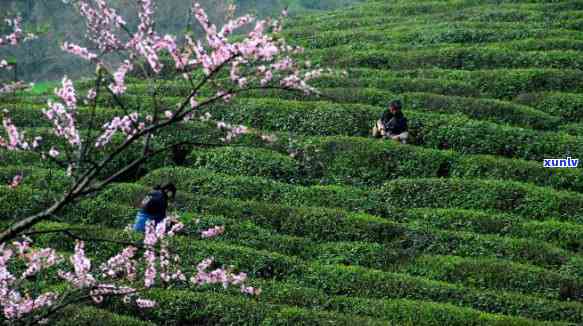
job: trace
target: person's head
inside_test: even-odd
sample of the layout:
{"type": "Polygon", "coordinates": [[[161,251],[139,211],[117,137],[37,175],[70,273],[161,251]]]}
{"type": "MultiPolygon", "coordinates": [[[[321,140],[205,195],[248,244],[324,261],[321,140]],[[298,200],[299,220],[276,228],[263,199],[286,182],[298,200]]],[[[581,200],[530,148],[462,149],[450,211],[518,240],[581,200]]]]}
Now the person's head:
{"type": "Polygon", "coordinates": [[[389,105],[389,109],[391,113],[395,114],[399,112],[401,112],[402,105],[400,101],[398,100],[393,100],[389,105]]]}
{"type": "Polygon", "coordinates": [[[172,199],[174,199],[176,194],[177,189],[173,183],[169,183],[162,186],[163,185],[156,185],[154,188],[154,190],[162,191],[166,196],[172,199]],[[168,195],[171,193],[173,195],[168,195]]]}

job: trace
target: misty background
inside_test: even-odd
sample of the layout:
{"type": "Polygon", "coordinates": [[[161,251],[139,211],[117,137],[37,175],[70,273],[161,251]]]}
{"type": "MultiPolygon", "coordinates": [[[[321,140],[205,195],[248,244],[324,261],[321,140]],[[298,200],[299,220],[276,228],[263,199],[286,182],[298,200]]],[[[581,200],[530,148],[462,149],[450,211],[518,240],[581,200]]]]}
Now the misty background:
{"type": "MultiPolygon", "coordinates": [[[[60,47],[64,40],[84,45],[82,41],[85,29],[84,21],[72,4],[59,0],[0,0],[1,36],[10,32],[9,26],[3,23],[4,19],[18,14],[22,16],[24,29],[39,35],[38,39],[22,44],[17,49],[0,48],[0,57],[17,63],[16,70],[4,72],[0,76],[2,80],[16,78],[30,82],[36,82],[59,79],[65,74],[74,79],[90,74],[93,68],[84,61],[63,52],[60,47]]],[[[206,9],[213,23],[222,23],[226,14],[227,6],[232,3],[237,5],[237,15],[252,13],[260,18],[277,17],[284,8],[289,7],[290,16],[294,16],[342,7],[362,0],[200,0],[201,5],[206,9]]],[[[196,31],[197,24],[191,13],[192,0],[157,0],[156,5],[156,29],[162,34],[183,34],[186,30],[196,31]]],[[[111,0],[110,2],[128,21],[132,27],[138,23],[128,19],[136,17],[136,0],[111,0]]]]}

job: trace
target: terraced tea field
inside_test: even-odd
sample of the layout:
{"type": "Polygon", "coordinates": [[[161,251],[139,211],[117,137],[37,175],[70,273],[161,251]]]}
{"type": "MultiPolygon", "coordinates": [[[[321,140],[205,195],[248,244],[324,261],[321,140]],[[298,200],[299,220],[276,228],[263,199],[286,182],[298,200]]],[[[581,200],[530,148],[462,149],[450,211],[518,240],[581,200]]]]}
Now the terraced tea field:
{"type": "MultiPolygon", "coordinates": [[[[46,222],[36,228],[76,226],[97,237],[132,238],[122,229],[134,220],[135,204],[153,185],[171,181],[180,189],[173,209],[179,211],[189,231],[173,240],[186,266],[194,266],[206,256],[247,273],[262,294],[255,298],[220,288],[189,288],[155,289],[149,296],[161,303],[157,308],[142,311],[114,302],[66,310],[61,324],[186,325],[493,325],[583,324],[583,169],[544,169],[544,158],[583,158],[583,1],[415,0],[370,1],[353,7],[290,20],[289,41],[306,47],[305,57],[322,66],[348,71],[346,77],[327,77],[314,82],[323,96],[261,90],[208,109],[214,120],[245,125],[277,136],[273,143],[262,142],[257,132],[245,135],[228,146],[183,147],[167,155],[159,155],[139,170],[125,175],[113,187],[65,211],[56,221],[46,222]],[[371,138],[368,131],[391,99],[402,99],[410,125],[410,142],[406,145],[371,138]],[[212,240],[200,240],[199,231],[214,225],[226,225],[225,235],[212,240]]],[[[24,173],[24,185],[15,190],[0,186],[0,215],[16,219],[41,208],[66,184],[65,171],[27,154],[0,151],[0,177],[6,185],[15,173],[24,173]]],[[[51,137],[41,112],[48,94],[25,93],[0,99],[1,107],[11,110],[15,124],[51,137]]],[[[155,146],[186,139],[214,145],[223,134],[212,123],[192,122],[160,134],[154,140],[155,146]]],[[[177,77],[165,87],[163,105],[176,105],[192,89],[177,77]]],[[[125,99],[132,105],[148,105],[148,85],[136,76],[125,99]]],[[[99,125],[120,113],[112,99],[102,98],[96,117],[99,125]]],[[[71,251],[71,241],[56,234],[38,237],[38,245],[49,244],[64,252],[71,251]]],[[[90,250],[106,258],[120,250],[115,245],[93,244],[90,250]]],[[[138,151],[131,151],[116,165],[131,161],[138,151]]],[[[79,82],[80,90],[89,89],[90,82],[79,82]]],[[[86,107],[78,115],[90,115],[86,107]]]]}

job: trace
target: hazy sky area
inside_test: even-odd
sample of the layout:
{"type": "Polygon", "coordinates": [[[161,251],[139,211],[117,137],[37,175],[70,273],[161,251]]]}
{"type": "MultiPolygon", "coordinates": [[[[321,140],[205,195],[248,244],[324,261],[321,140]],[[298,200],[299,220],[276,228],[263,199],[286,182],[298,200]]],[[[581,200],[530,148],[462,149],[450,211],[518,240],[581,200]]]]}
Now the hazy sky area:
{"type": "MultiPolygon", "coordinates": [[[[65,41],[77,42],[83,38],[84,28],[84,22],[71,4],[67,4],[60,0],[0,0],[0,18],[18,13],[22,15],[26,29],[36,30],[40,37],[36,40],[29,42],[10,52],[4,49],[0,49],[0,55],[6,58],[17,59],[18,66],[16,71],[19,79],[35,82],[59,78],[66,74],[74,79],[90,73],[92,68],[84,62],[62,52],[60,45],[65,41]]],[[[324,0],[320,1],[306,0],[236,0],[239,15],[247,13],[257,14],[259,17],[276,16],[288,5],[292,16],[319,10],[328,10],[347,5],[359,0],[324,0]]],[[[156,4],[157,8],[157,30],[163,33],[178,34],[187,29],[192,30],[196,24],[190,14],[191,0],[157,0],[156,4]]],[[[207,10],[214,22],[225,16],[225,9],[231,1],[217,0],[201,0],[200,2],[207,10]]],[[[135,0],[111,0],[110,2],[127,17],[135,17],[135,0]]],[[[8,75],[0,75],[1,79],[11,78],[12,73],[8,75]]],[[[2,26],[1,32],[6,31],[6,26],[2,26]]]]}

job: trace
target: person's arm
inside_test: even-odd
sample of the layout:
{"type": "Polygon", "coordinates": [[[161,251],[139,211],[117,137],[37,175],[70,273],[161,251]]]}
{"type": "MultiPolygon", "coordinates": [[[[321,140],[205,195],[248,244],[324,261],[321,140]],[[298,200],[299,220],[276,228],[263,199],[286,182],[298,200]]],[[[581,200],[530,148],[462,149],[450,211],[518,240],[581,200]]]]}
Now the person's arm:
{"type": "Polygon", "coordinates": [[[394,117],[393,116],[390,112],[386,111],[382,113],[381,120],[381,121],[385,127],[389,124],[390,120],[394,117]]]}
{"type": "Polygon", "coordinates": [[[399,127],[399,120],[398,118],[393,116],[387,123],[385,127],[386,130],[391,133],[395,133],[395,131],[397,131],[399,127]]]}
{"type": "Polygon", "coordinates": [[[407,123],[405,118],[401,116],[402,117],[396,118],[394,119],[391,124],[391,133],[398,134],[400,134],[406,131],[407,127],[407,123]]]}

